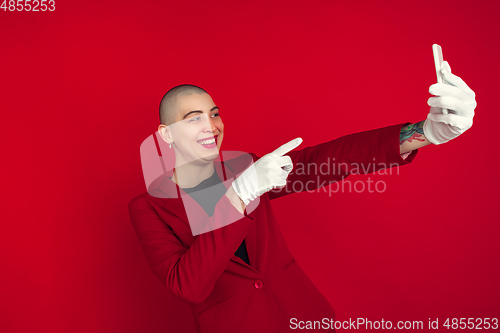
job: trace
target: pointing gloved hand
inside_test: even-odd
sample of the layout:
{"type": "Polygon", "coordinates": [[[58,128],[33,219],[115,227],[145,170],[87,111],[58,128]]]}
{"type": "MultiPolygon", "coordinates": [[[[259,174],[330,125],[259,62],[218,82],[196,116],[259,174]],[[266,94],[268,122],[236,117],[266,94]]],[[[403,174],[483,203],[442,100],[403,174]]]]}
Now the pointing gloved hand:
{"type": "Polygon", "coordinates": [[[232,186],[237,195],[241,198],[245,205],[247,205],[256,198],[272,189],[286,186],[286,179],[293,168],[293,164],[291,158],[283,155],[294,149],[301,144],[303,140],[299,137],[286,143],[270,153],[260,158],[248,168],[238,177],[233,181],[232,186]]]}
{"type": "Polygon", "coordinates": [[[435,83],[429,87],[429,92],[439,97],[429,97],[428,104],[431,108],[423,127],[424,134],[429,141],[437,146],[457,137],[471,127],[473,123],[474,111],[477,105],[475,98],[475,92],[467,86],[467,84],[459,77],[451,73],[451,69],[447,61],[443,61],[441,65],[441,71],[443,78],[449,84],[441,83],[435,83]],[[443,114],[441,108],[448,109],[448,114],[443,114]]]}

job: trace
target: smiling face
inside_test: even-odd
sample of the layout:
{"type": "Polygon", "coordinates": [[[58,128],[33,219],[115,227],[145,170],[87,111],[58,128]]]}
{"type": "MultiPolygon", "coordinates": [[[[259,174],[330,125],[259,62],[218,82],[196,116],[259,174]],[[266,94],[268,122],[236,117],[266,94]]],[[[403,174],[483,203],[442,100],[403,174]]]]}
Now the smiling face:
{"type": "Polygon", "coordinates": [[[213,161],[218,155],[222,143],[224,132],[224,126],[219,113],[219,109],[214,103],[210,95],[203,93],[202,94],[195,93],[191,94],[182,94],[177,97],[175,115],[175,122],[169,126],[160,125],[159,130],[163,139],[168,142],[173,142],[172,146],[180,163],[200,163],[204,164],[213,161]]]}

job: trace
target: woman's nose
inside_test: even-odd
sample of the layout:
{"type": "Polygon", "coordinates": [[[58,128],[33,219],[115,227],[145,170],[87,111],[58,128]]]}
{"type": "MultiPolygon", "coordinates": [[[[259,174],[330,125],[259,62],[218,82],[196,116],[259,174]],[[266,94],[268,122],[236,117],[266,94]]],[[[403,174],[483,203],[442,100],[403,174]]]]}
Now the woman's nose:
{"type": "Polygon", "coordinates": [[[207,125],[205,129],[205,131],[209,131],[213,133],[215,132],[217,128],[214,123],[212,119],[209,117],[207,125]]]}

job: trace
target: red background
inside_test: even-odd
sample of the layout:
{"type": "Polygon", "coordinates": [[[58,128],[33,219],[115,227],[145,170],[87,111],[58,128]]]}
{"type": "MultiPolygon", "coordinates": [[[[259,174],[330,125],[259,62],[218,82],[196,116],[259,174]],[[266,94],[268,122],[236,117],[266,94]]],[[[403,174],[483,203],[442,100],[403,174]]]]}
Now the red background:
{"type": "Polygon", "coordinates": [[[495,140],[498,129],[498,48],[500,6],[494,1],[323,1],[94,1],[72,2],[56,0],[56,12],[0,12],[0,93],[3,152],[0,248],[0,331],[6,332],[195,332],[188,304],[171,298],[149,268],[129,221],[127,203],[145,190],[139,155],[139,144],[158,127],[158,102],[168,89],[182,83],[192,83],[207,89],[220,109],[226,132],[223,149],[254,152],[261,156],[299,135],[304,139],[303,148],[352,133],[401,123],[423,121],[428,113],[428,86],[435,82],[431,44],[439,43],[453,71],[476,92],[478,104],[473,127],[460,137],[444,145],[422,147],[415,161],[389,176],[372,175],[352,176],[351,181],[382,180],[388,185],[384,193],[299,193],[272,202],[290,249],[301,266],[336,309],[338,321],[364,317],[373,320],[423,320],[453,317],[482,318],[500,317],[498,193],[498,156],[495,140]],[[308,225],[298,224],[307,217],[308,225]]]}

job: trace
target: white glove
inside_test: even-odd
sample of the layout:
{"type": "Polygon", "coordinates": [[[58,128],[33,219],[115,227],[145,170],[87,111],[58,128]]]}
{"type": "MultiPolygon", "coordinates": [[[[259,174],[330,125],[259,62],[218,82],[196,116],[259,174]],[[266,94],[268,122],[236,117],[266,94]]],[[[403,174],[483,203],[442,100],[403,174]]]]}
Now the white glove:
{"type": "Polygon", "coordinates": [[[248,168],[237,178],[233,181],[232,186],[236,193],[243,201],[247,205],[256,198],[272,189],[286,186],[286,179],[293,168],[293,164],[291,158],[283,155],[294,149],[301,144],[303,140],[299,137],[281,146],[272,152],[260,158],[248,168]]]}
{"type": "Polygon", "coordinates": [[[457,137],[471,127],[473,123],[474,111],[477,105],[475,98],[475,92],[467,86],[467,84],[459,77],[451,73],[451,69],[447,61],[443,61],[441,65],[441,71],[443,78],[449,84],[441,83],[435,83],[428,88],[430,93],[440,97],[430,97],[427,103],[431,108],[423,127],[424,134],[429,141],[437,146],[457,137]],[[448,114],[442,114],[442,108],[448,109],[448,114]]]}

